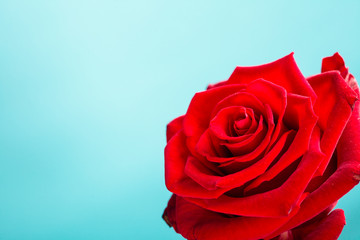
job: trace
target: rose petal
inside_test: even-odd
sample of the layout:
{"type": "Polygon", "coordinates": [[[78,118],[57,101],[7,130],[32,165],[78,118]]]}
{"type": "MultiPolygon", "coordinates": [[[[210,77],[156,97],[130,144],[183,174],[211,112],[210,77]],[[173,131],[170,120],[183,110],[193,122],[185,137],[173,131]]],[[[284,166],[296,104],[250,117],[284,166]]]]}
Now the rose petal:
{"type": "Polygon", "coordinates": [[[180,130],[182,129],[182,125],[184,117],[184,115],[180,116],[171,121],[167,126],[166,134],[167,138],[167,142],[180,130]]]}
{"type": "Polygon", "coordinates": [[[338,165],[337,162],[338,162],[337,158],[336,153],[334,153],[326,169],[322,175],[315,175],[310,182],[305,191],[310,193],[314,191],[322,185],[336,170],[338,165]]]}
{"type": "Polygon", "coordinates": [[[360,131],[359,133],[360,125],[360,100],[355,103],[354,109],[341,137],[340,138],[336,148],[338,160],[338,164],[340,165],[349,161],[360,164],[360,131]]]}
{"type": "Polygon", "coordinates": [[[232,127],[234,130],[234,135],[240,136],[244,134],[248,131],[248,129],[251,125],[252,121],[252,117],[251,119],[245,111],[244,115],[245,114],[243,118],[242,119],[238,119],[233,122],[233,126],[232,127]]]}
{"type": "Polygon", "coordinates": [[[240,186],[263,173],[279,153],[287,140],[292,138],[294,131],[289,131],[288,133],[284,134],[277,144],[274,147],[265,157],[254,164],[250,167],[238,172],[224,176],[214,167],[209,167],[209,161],[206,165],[197,159],[191,156],[187,160],[185,168],[185,172],[188,176],[208,190],[214,190],[218,188],[224,188],[229,189],[240,186]]]}
{"type": "Polygon", "coordinates": [[[312,109],[311,103],[309,98],[303,97],[297,95],[289,94],[288,97],[288,107],[284,116],[284,121],[291,121],[292,125],[292,128],[299,128],[293,142],[289,148],[275,165],[274,165],[266,172],[249,185],[244,191],[249,191],[257,187],[265,181],[269,181],[292,163],[304,154],[308,149],[310,137],[316,123],[317,118],[314,113],[312,109]]]}
{"type": "MultiPolygon", "coordinates": [[[[353,111],[349,120],[340,138],[336,148],[338,160],[338,165],[351,161],[355,163],[360,163],[360,132],[357,130],[360,129],[360,102],[358,99],[353,106],[353,111]]],[[[345,80],[349,86],[353,89],[357,96],[359,97],[360,95],[359,87],[354,77],[350,74],[348,74],[345,80]]]]}
{"type": "Polygon", "coordinates": [[[286,131],[282,123],[287,103],[287,93],[284,88],[273,83],[262,79],[258,79],[250,83],[247,87],[247,91],[253,94],[264,104],[268,104],[270,107],[274,115],[274,122],[277,123],[276,127],[269,145],[269,149],[273,143],[277,140],[278,136],[284,131],[286,131]]]}
{"type": "Polygon", "coordinates": [[[269,238],[274,237],[287,230],[295,227],[303,223],[312,218],[328,207],[328,206],[339,199],[359,183],[360,167],[359,161],[354,163],[350,158],[348,161],[341,164],[338,168],[334,174],[317,189],[308,195],[306,199],[301,203],[299,212],[288,222],[269,236],[269,238]]]}
{"type": "Polygon", "coordinates": [[[191,198],[185,198],[189,201],[209,210],[230,214],[259,217],[275,217],[288,216],[294,208],[296,208],[301,201],[301,197],[318,166],[324,156],[321,152],[319,144],[320,132],[318,131],[314,131],[311,140],[310,149],[304,156],[297,169],[280,187],[273,190],[258,194],[241,198],[234,198],[223,195],[216,199],[210,199],[206,200],[191,198]]]}
{"type": "Polygon", "coordinates": [[[229,161],[233,159],[233,157],[230,157],[230,152],[224,147],[220,145],[220,141],[217,139],[213,138],[209,129],[207,129],[202,135],[199,140],[196,146],[196,150],[198,154],[205,157],[208,161],[213,162],[225,162],[229,161]]]}
{"type": "Polygon", "coordinates": [[[238,217],[228,217],[224,215],[204,209],[188,202],[181,197],[177,197],[176,202],[176,217],[175,230],[188,240],[225,240],[240,239],[245,240],[262,239],[269,235],[267,234],[282,225],[292,216],[280,218],[270,218],[238,217]]]}
{"type": "Polygon", "coordinates": [[[203,164],[202,163],[202,162],[195,158],[191,156],[189,156],[185,167],[185,174],[187,175],[202,186],[208,190],[215,190],[218,188],[217,186],[217,182],[220,178],[221,180],[221,175],[215,170],[213,170],[203,164]]]}
{"type": "MultiPolygon", "coordinates": [[[[210,118],[214,118],[221,110],[230,106],[242,106],[247,108],[251,108],[256,114],[260,115],[269,116],[269,109],[264,106],[254,95],[244,92],[238,92],[225,98],[218,103],[214,108],[211,114],[210,118]]],[[[225,159],[220,156],[224,154],[221,153],[219,151],[220,159],[217,158],[216,155],[209,154],[207,157],[209,161],[220,162],[224,162],[235,159],[233,158],[225,159]]],[[[254,159],[254,155],[250,153],[241,157],[241,159],[237,159],[237,161],[248,161],[254,159]]],[[[202,136],[199,142],[200,145],[200,141],[209,141],[209,137],[202,136]]],[[[218,147],[217,143],[212,145],[214,149],[218,147]]],[[[269,123],[269,127],[273,125],[273,123],[269,123]]],[[[208,146],[211,144],[207,143],[204,145],[208,146]]],[[[195,151],[195,154],[198,155],[198,151],[195,151]]],[[[198,146],[196,146],[195,150],[198,150],[198,146]]],[[[220,148],[216,150],[221,150],[220,148]]],[[[185,122],[184,127],[185,129],[185,122]]],[[[214,150],[215,153],[217,152],[214,150]]],[[[186,116],[185,119],[186,121],[186,116]]]]}
{"type": "Polygon", "coordinates": [[[176,224],[176,195],[174,194],[173,193],[170,199],[169,199],[167,207],[166,207],[162,216],[162,217],[167,224],[170,226],[168,227],[172,227],[176,230],[177,229],[176,224]]]}
{"type": "Polygon", "coordinates": [[[253,110],[255,115],[266,115],[266,110],[263,103],[254,95],[250,93],[246,92],[237,92],[235,93],[230,95],[224,98],[216,104],[211,113],[210,118],[213,119],[222,109],[233,106],[240,106],[252,109],[253,110]]]}
{"type": "Polygon", "coordinates": [[[348,74],[348,69],[345,65],[345,63],[343,59],[337,51],[333,56],[323,58],[322,63],[321,72],[323,73],[328,71],[337,70],[341,73],[341,76],[345,79],[348,74]]]}
{"type": "Polygon", "coordinates": [[[345,218],[344,211],[340,209],[336,209],[319,221],[313,223],[304,227],[297,228],[292,231],[295,240],[296,239],[319,240],[337,240],[340,235],[345,224],[345,218]]]}
{"type": "Polygon", "coordinates": [[[318,169],[318,175],[322,175],[334,151],[340,137],[352,112],[352,106],[356,99],[356,94],[345,82],[338,72],[334,71],[324,73],[308,78],[309,82],[317,94],[318,98],[314,105],[314,109],[319,118],[318,125],[325,131],[321,140],[321,148],[327,157],[318,169]]]}
{"type": "MultiPolygon", "coordinates": [[[[334,208],[336,206],[337,202],[333,203],[329,207],[313,218],[297,227],[293,229],[288,230],[282,233],[278,236],[273,238],[271,238],[271,240],[284,240],[307,239],[303,236],[305,236],[315,229],[321,221],[321,220],[325,219],[334,208]]],[[[269,240],[270,238],[266,236],[265,240],[269,240]]]]}
{"type": "Polygon", "coordinates": [[[347,84],[355,91],[358,99],[360,98],[359,89],[359,87],[355,78],[352,74],[348,74],[346,78],[344,79],[347,84]]]}
{"type": "MultiPolygon", "coordinates": [[[[212,133],[218,140],[219,141],[215,141],[220,145],[217,147],[224,148],[221,144],[228,143],[232,143],[247,142],[254,138],[262,132],[265,131],[266,134],[267,130],[263,128],[265,127],[266,129],[262,115],[261,114],[258,121],[258,123],[256,119],[252,121],[250,128],[246,131],[245,135],[234,137],[224,137],[225,139],[221,138],[217,138],[219,137],[220,133],[220,129],[215,129],[209,128],[210,132],[209,135],[211,139],[212,133]],[[213,132],[217,131],[217,133],[216,134],[213,132]]],[[[206,154],[206,157],[207,155],[209,161],[220,162],[224,162],[221,158],[220,160],[213,154],[206,154]]],[[[197,145],[197,151],[198,149],[199,153],[204,155],[206,153],[205,149],[201,150],[197,145]]],[[[202,136],[199,141],[198,146],[199,145],[203,144],[200,142],[204,141],[203,136],[202,136]]],[[[222,112],[221,110],[218,115],[222,112]]],[[[228,107],[231,108],[235,108],[233,107],[228,107]]],[[[234,159],[235,157],[231,158],[234,159]]],[[[223,109],[224,110],[228,108],[223,109]]],[[[229,160],[231,159],[226,159],[229,160]]]]}
{"type": "Polygon", "coordinates": [[[237,172],[225,176],[218,179],[215,186],[222,187],[236,187],[240,186],[249,181],[257,177],[261,174],[265,172],[268,167],[281,151],[285,144],[287,140],[292,138],[295,132],[293,131],[289,131],[283,135],[270,151],[261,159],[249,167],[237,172]]]}
{"type": "Polygon", "coordinates": [[[211,84],[208,85],[207,90],[218,87],[226,85],[227,81],[228,80],[225,80],[217,83],[211,84]]]}
{"type": "MultiPolygon", "coordinates": [[[[267,131],[267,135],[265,135],[264,141],[257,147],[256,152],[251,152],[243,155],[237,156],[231,156],[231,152],[228,150],[230,154],[226,155],[224,152],[220,152],[222,148],[227,148],[223,146],[224,143],[217,142],[218,145],[214,144],[212,145],[212,149],[217,149],[212,151],[211,150],[207,152],[205,146],[202,146],[200,151],[200,144],[203,144],[207,146],[210,146],[209,140],[211,137],[204,135],[209,133],[207,130],[205,133],[200,139],[198,149],[199,153],[206,157],[207,160],[213,162],[220,163],[219,167],[227,167],[235,162],[247,162],[252,161],[259,158],[264,151],[267,146],[271,136],[272,129],[273,129],[275,124],[271,123],[271,131],[267,131]]],[[[263,130],[262,123],[262,117],[261,115],[259,125],[260,125],[258,129],[259,133],[263,130]]],[[[250,136],[242,136],[245,138],[240,140],[246,141],[250,136]]],[[[259,134],[256,131],[255,134],[259,134]]]]}
{"type": "Polygon", "coordinates": [[[356,99],[356,94],[346,83],[337,71],[332,71],[312,76],[307,79],[317,94],[318,98],[314,106],[314,110],[319,117],[319,123],[321,128],[324,129],[328,126],[328,121],[333,119],[334,108],[338,107],[337,112],[339,112],[341,108],[351,109],[351,107],[356,99]]]}
{"type": "Polygon", "coordinates": [[[250,152],[253,152],[263,141],[265,136],[268,134],[270,139],[272,131],[269,133],[267,126],[261,121],[258,126],[258,129],[254,132],[256,133],[245,135],[243,140],[241,140],[238,142],[234,142],[230,143],[224,142],[220,143],[220,145],[224,146],[231,152],[233,156],[241,156],[250,152]]]}
{"type": "Polygon", "coordinates": [[[357,83],[354,77],[351,73],[349,73],[348,69],[345,65],[343,58],[341,57],[339,53],[335,53],[333,56],[327,57],[323,59],[321,72],[325,72],[335,70],[339,71],[341,75],[344,79],[347,84],[356,92],[358,97],[359,97],[359,88],[357,83]]]}
{"type": "Polygon", "coordinates": [[[266,111],[267,127],[263,124],[259,123],[259,127],[257,132],[247,139],[243,141],[236,143],[221,143],[222,146],[224,146],[231,151],[232,155],[235,155],[234,161],[244,162],[245,161],[250,161],[258,156],[266,149],[269,144],[273,131],[275,127],[273,116],[270,107],[267,105],[265,105],[266,111]]]}
{"type": "Polygon", "coordinates": [[[211,113],[216,104],[224,98],[232,94],[243,90],[246,87],[242,85],[234,85],[230,86],[224,86],[215,88],[205,91],[197,93],[195,95],[191,101],[188,109],[185,115],[183,123],[184,132],[187,137],[187,145],[190,151],[194,155],[196,155],[195,147],[200,137],[203,133],[208,127],[211,119],[211,113]]]}
{"type": "Polygon", "coordinates": [[[247,92],[251,93],[257,97],[263,104],[268,104],[270,107],[273,113],[276,120],[277,120],[283,116],[284,114],[287,102],[287,95],[286,90],[282,87],[274,84],[274,83],[267,81],[263,79],[257,79],[249,84],[246,89],[247,92]]]}
{"type": "Polygon", "coordinates": [[[233,73],[228,80],[227,84],[246,84],[260,78],[264,79],[285,88],[287,92],[310,97],[313,103],[315,101],[316,95],[298,68],[292,53],[284,57],[271,63],[266,64],[258,66],[248,67],[236,67],[233,73]]]}
{"type": "Polygon", "coordinates": [[[176,135],[171,138],[167,145],[165,149],[165,180],[166,186],[168,190],[178,195],[182,196],[202,198],[216,198],[222,194],[227,190],[225,189],[221,189],[210,191],[204,188],[186,175],[184,171],[186,163],[189,153],[185,145],[185,135],[181,129],[176,135]]]}
{"type": "Polygon", "coordinates": [[[219,111],[219,113],[211,120],[210,125],[210,129],[213,134],[218,138],[222,140],[225,140],[229,142],[237,142],[243,139],[245,134],[253,133],[256,129],[257,125],[257,121],[255,117],[252,109],[241,107],[243,106],[230,106],[232,107],[227,107],[219,111]],[[245,119],[241,123],[244,125],[240,127],[242,127],[244,131],[243,131],[242,135],[233,135],[234,129],[232,130],[229,128],[233,128],[237,120],[241,115],[245,115],[245,119]]]}

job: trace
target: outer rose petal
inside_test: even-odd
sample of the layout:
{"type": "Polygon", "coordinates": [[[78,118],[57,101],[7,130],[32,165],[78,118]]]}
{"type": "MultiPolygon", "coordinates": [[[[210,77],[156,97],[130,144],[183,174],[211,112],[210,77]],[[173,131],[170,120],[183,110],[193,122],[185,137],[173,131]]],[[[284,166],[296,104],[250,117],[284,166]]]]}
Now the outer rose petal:
{"type": "Polygon", "coordinates": [[[171,221],[171,225],[173,225],[175,230],[189,240],[246,240],[263,239],[271,232],[289,220],[293,214],[287,217],[277,218],[266,218],[244,217],[231,217],[204,209],[188,202],[180,197],[176,196],[176,201],[170,200],[169,204],[164,214],[166,218],[171,221]],[[174,206],[173,202],[176,202],[176,206],[174,206]]]}
{"type": "MultiPolygon", "coordinates": [[[[360,101],[356,101],[353,112],[351,117],[345,128],[345,129],[338,143],[337,148],[338,164],[342,164],[350,161],[354,164],[360,164],[360,131],[359,133],[360,125],[360,101]]],[[[360,180],[358,175],[356,179],[360,180]]]]}
{"type": "Polygon", "coordinates": [[[359,182],[360,168],[360,164],[352,162],[352,160],[347,161],[349,162],[342,163],[333,175],[324,183],[316,190],[308,195],[300,205],[300,209],[296,215],[288,222],[269,236],[269,238],[274,237],[289,229],[295,228],[296,227],[317,215],[318,214],[340,198],[353,188],[359,182]]]}
{"type": "Polygon", "coordinates": [[[345,65],[345,63],[343,59],[337,51],[333,56],[323,58],[321,70],[322,74],[324,72],[335,70],[341,71],[340,72],[342,77],[345,79],[348,74],[348,69],[345,65]]]}
{"type": "Polygon", "coordinates": [[[227,84],[246,84],[251,82],[257,79],[261,78],[274,83],[285,88],[289,93],[294,93],[300,95],[307,96],[311,98],[314,103],[316,96],[312,89],[300,71],[295,61],[292,53],[274,62],[258,66],[248,67],[236,67],[233,73],[228,80],[227,84]]]}
{"type": "MultiPolygon", "coordinates": [[[[310,219],[319,213],[328,206],[339,199],[349,191],[356,185],[357,185],[360,179],[360,134],[358,130],[360,127],[360,123],[359,119],[360,115],[360,103],[358,100],[355,104],[354,109],[348,122],[340,138],[336,148],[338,161],[338,168],[320,187],[308,195],[308,196],[302,203],[299,211],[289,222],[270,235],[274,237],[278,235],[285,230],[293,228],[310,219]]],[[[348,74],[345,79],[359,97],[359,89],[354,78],[349,78],[352,74],[348,74]]],[[[332,65],[339,67],[339,64],[332,65]]],[[[328,60],[332,59],[331,56],[328,60]]],[[[323,68],[324,71],[327,68],[323,68]]]]}
{"type": "Polygon", "coordinates": [[[326,216],[320,221],[314,223],[309,226],[306,226],[306,229],[302,228],[295,229],[292,233],[294,239],[318,240],[334,240],[338,239],[339,235],[340,235],[345,224],[345,218],[344,211],[340,209],[336,209],[326,216]]]}
{"type": "Polygon", "coordinates": [[[168,143],[169,141],[178,131],[182,129],[182,125],[184,117],[184,115],[180,116],[171,121],[167,126],[166,134],[167,140],[168,143]]]}
{"type": "MultiPolygon", "coordinates": [[[[353,107],[353,111],[349,121],[346,126],[344,131],[338,143],[337,148],[337,153],[339,164],[350,160],[356,163],[360,163],[360,134],[358,130],[360,129],[360,103],[358,100],[353,107]]],[[[349,87],[353,89],[358,98],[360,95],[359,87],[354,77],[348,72],[348,68],[345,65],[344,61],[341,56],[336,52],[333,56],[329,57],[323,59],[322,68],[322,72],[334,70],[340,71],[342,76],[349,87]]]]}
{"type": "MultiPolygon", "coordinates": [[[[318,224],[321,220],[325,219],[334,208],[336,206],[337,202],[332,203],[329,207],[313,218],[297,227],[289,230],[270,240],[288,240],[292,239],[293,240],[295,239],[299,240],[304,239],[304,237],[316,228],[318,224]]],[[[268,237],[264,239],[268,240],[268,237]]],[[[170,205],[170,200],[169,203],[170,205]]]]}
{"type": "Polygon", "coordinates": [[[337,71],[323,73],[309,78],[307,79],[317,94],[318,98],[314,106],[315,111],[319,117],[319,126],[323,129],[324,133],[321,142],[321,149],[327,156],[318,169],[318,174],[322,175],[335,149],[337,143],[352,112],[352,106],[356,99],[356,93],[349,87],[341,76],[337,71]]]}
{"type": "Polygon", "coordinates": [[[207,90],[218,87],[226,85],[227,80],[223,81],[217,83],[211,84],[208,85],[207,90]]]}
{"type": "Polygon", "coordinates": [[[172,195],[168,202],[168,206],[166,207],[162,216],[165,221],[169,226],[169,227],[173,227],[176,231],[176,211],[175,212],[176,204],[176,196],[177,195],[173,194],[172,195]]]}
{"type": "Polygon", "coordinates": [[[322,72],[333,71],[331,70],[336,70],[340,72],[342,77],[344,78],[346,83],[356,92],[358,97],[359,97],[359,88],[357,83],[353,75],[348,72],[348,68],[346,67],[343,59],[340,55],[339,53],[335,53],[333,56],[327,57],[323,59],[322,66],[322,72]]]}
{"type": "Polygon", "coordinates": [[[318,98],[314,106],[314,110],[319,117],[319,123],[321,128],[324,129],[328,126],[328,122],[333,119],[338,118],[331,115],[336,109],[338,112],[343,108],[351,110],[351,107],[357,98],[357,94],[352,90],[337,71],[328,72],[312,76],[307,79],[314,90],[317,94],[318,98]]]}
{"type": "MultiPolygon", "coordinates": [[[[346,126],[344,131],[338,143],[337,148],[337,153],[339,164],[345,161],[351,160],[355,162],[360,163],[360,132],[355,130],[360,129],[360,120],[359,122],[360,114],[360,104],[358,100],[353,107],[353,111],[349,121],[346,126]]],[[[333,56],[329,57],[323,59],[322,68],[322,72],[334,70],[340,71],[342,76],[349,87],[353,89],[358,98],[360,95],[359,87],[355,79],[348,71],[348,69],[345,65],[344,61],[341,56],[336,52],[333,56]]]]}

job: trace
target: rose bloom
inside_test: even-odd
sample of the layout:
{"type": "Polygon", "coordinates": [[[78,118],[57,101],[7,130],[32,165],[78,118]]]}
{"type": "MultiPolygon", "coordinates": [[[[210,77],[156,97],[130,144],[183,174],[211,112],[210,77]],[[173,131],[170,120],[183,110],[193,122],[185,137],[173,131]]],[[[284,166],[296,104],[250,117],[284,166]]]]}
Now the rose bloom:
{"type": "Polygon", "coordinates": [[[185,115],[175,119],[167,125],[167,145],[165,149],[165,181],[167,187],[173,194],[163,215],[164,220],[184,237],[190,240],[303,239],[337,239],[345,224],[344,212],[340,209],[333,210],[338,200],[360,181],[360,154],[359,89],[355,79],[349,72],[341,56],[337,53],[332,56],[323,59],[321,73],[307,78],[302,75],[296,64],[292,54],[271,63],[252,67],[237,67],[228,80],[209,86],[207,90],[195,94],[185,115]]]}

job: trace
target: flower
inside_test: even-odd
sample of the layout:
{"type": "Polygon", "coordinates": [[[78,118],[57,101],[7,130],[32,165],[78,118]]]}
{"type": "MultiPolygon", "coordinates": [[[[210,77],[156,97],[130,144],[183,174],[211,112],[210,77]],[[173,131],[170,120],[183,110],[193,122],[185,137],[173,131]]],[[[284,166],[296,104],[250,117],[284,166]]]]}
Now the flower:
{"type": "Polygon", "coordinates": [[[237,67],[228,80],[209,86],[207,90],[195,94],[185,115],[175,119],[167,125],[167,144],[165,150],[165,181],[167,187],[173,194],[163,215],[166,222],[186,238],[192,240],[295,239],[336,239],[340,234],[345,223],[344,213],[340,209],[332,211],[338,200],[360,181],[360,141],[359,100],[359,87],[338,53],[323,59],[322,73],[306,78],[300,73],[292,54],[271,63],[252,67],[237,67]]]}

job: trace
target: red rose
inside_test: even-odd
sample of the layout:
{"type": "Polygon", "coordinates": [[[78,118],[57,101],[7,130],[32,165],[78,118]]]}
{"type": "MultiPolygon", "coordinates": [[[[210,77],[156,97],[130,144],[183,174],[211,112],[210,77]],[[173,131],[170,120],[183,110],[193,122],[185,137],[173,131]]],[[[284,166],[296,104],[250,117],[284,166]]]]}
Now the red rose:
{"type": "Polygon", "coordinates": [[[166,186],[173,194],[164,213],[164,219],[179,233],[189,240],[293,239],[337,239],[345,223],[343,210],[332,210],[338,200],[360,181],[360,143],[359,100],[359,89],[355,79],[348,71],[341,56],[337,53],[323,60],[322,73],[305,79],[295,62],[292,54],[269,64],[252,67],[237,67],[228,80],[208,87],[208,90],[195,94],[185,115],[177,118],[167,125],[167,145],[165,149],[165,174],[166,186]]]}

